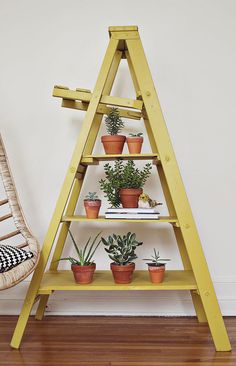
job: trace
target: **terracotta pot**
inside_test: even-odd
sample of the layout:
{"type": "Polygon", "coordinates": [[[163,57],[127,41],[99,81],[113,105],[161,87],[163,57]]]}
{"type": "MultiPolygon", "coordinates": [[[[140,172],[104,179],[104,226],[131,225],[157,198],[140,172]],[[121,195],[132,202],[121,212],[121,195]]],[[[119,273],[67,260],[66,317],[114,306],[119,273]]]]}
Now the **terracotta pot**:
{"type": "Polygon", "coordinates": [[[143,137],[127,137],[126,140],[128,145],[128,149],[130,154],[139,154],[141,152],[143,141],[143,137]]]}
{"type": "Polygon", "coordinates": [[[85,266],[75,265],[71,265],[71,268],[73,272],[74,276],[75,282],[79,284],[87,284],[91,283],[93,279],[93,275],[96,268],[96,264],[92,264],[90,265],[85,266]]]}
{"type": "Polygon", "coordinates": [[[113,276],[115,283],[120,284],[127,284],[131,282],[132,281],[132,277],[135,267],[135,263],[130,263],[126,265],[118,265],[114,263],[111,263],[110,265],[111,271],[112,269],[113,276]]]}
{"type": "Polygon", "coordinates": [[[119,194],[120,198],[123,208],[137,208],[140,194],[142,194],[143,190],[138,188],[123,188],[119,190],[119,194]]]}
{"type": "Polygon", "coordinates": [[[160,266],[148,265],[148,266],[150,281],[153,283],[159,283],[163,282],[164,277],[165,273],[165,264],[164,264],[160,266]]]}
{"type": "Polygon", "coordinates": [[[122,154],[123,149],[125,141],[126,141],[126,136],[122,135],[106,135],[101,137],[101,140],[103,144],[104,148],[106,154],[122,154]]]}
{"type": "Polygon", "coordinates": [[[101,206],[101,200],[99,199],[95,200],[84,200],[84,205],[86,212],[86,214],[87,218],[91,219],[95,219],[98,218],[99,211],[101,206]]]}

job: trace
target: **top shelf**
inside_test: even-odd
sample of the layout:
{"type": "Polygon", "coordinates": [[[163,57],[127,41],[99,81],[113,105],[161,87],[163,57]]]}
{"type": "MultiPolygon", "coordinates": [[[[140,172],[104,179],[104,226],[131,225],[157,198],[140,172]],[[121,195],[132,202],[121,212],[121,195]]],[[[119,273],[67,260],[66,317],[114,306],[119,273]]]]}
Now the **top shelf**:
{"type": "Polygon", "coordinates": [[[82,158],[81,163],[88,164],[99,164],[99,161],[111,161],[119,159],[126,160],[153,160],[156,165],[160,160],[159,157],[157,153],[146,153],[144,154],[120,154],[92,155],[84,155],[82,158]]]}

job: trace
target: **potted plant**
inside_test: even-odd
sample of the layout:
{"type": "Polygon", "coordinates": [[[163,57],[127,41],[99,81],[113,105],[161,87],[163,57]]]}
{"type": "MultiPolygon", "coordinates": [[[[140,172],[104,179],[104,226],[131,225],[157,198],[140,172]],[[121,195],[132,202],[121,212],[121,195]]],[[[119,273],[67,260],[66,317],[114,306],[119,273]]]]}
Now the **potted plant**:
{"type": "Polygon", "coordinates": [[[141,152],[143,141],[143,137],[140,137],[144,134],[142,133],[133,134],[135,133],[129,133],[130,137],[127,137],[126,140],[128,145],[128,149],[130,154],[139,154],[141,152]]]}
{"type": "Polygon", "coordinates": [[[142,170],[136,168],[135,164],[133,160],[128,160],[126,164],[121,160],[119,159],[114,162],[114,167],[109,163],[105,164],[104,168],[106,179],[102,179],[99,181],[101,189],[105,194],[112,207],[119,207],[121,202],[124,208],[137,208],[140,194],[144,191],[142,189],[145,183],[151,172],[152,167],[151,163],[147,163],[142,170]]]}
{"type": "Polygon", "coordinates": [[[129,284],[132,280],[132,275],[135,268],[135,264],[132,261],[137,258],[135,251],[136,247],[141,245],[144,243],[136,241],[136,234],[129,232],[127,234],[122,236],[114,234],[106,239],[101,237],[102,242],[106,246],[105,251],[109,254],[109,258],[113,261],[110,265],[115,283],[120,284],[129,284]]]}
{"type": "Polygon", "coordinates": [[[104,148],[106,154],[122,154],[123,149],[125,141],[126,141],[126,136],[117,134],[123,129],[124,125],[123,121],[120,117],[118,108],[112,108],[111,112],[109,113],[105,119],[105,122],[108,135],[101,136],[101,140],[103,144],[104,148]]]}
{"type": "Polygon", "coordinates": [[[150,257],[152,258],[150,259],[143,259],[151,262],[148,263],[148,267],[150,279],[152,283],[160,283],[163,281],[165,273],[165,262],[170,261],[170,259],[164,259],[160,258],[159,251],[157,252],[155,248],[154,249],[154,255],[150,257]]]}
{"type": "Polygon", "coordinates": [[[86,214],[87,218],[92,219],[96,219],[98,216],[101,205],[101,201],[98,197],[96,192],[89,192],[85,197],[84,201],[84,205],[86,212],[86,214]]]}
{"type": "Polygon", "coordinates": [[[93,275],[96,268],[96,264],[94,263],[93,256],[101,242],[100,239],[96,245],[96,242],[101,232],[96,235],[91,244],[90,245],[91,236],[88,240],[83,249],[80,249],[77,245],[75,240],[70,230],[69,229],[69,233],[77,253],[78,259],[72,257],[62,258],[59,260],[66,260],[70,261],[74,277],[76,283],[81,284],[87,284],[91,283],[93,279],[93,275]]]}

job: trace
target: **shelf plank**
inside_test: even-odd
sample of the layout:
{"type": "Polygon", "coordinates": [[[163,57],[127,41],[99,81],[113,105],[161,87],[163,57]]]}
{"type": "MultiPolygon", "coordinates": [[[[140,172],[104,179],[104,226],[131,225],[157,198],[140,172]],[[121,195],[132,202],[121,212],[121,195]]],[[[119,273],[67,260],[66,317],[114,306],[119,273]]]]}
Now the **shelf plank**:
{"type": "Polygon", "coordinates": [[[117,154],[91,155],[84,155],[82,158],[81,163],[88,164],[99,163],[99,161],[110,161],[118,159],[127,160],[153,160],[156,164],[160,161],[158,154],[156,153],[145,153],[143,154],[117,154]]]}
{"type": "Polygon", "coordinates": [[[96,219],[89,219],[85,216],[79,215],[75,215],[71,216],[63,216],[61,221],[64,222],[82,222],[86,221],[90,222],[123,222],[127,223],[134,222],[139,222],[137,223],[144,222],[167,223],[171,223],[178,224],[178,222],[177,218],[168,216],[162,216],[161,215],[159,219],[107,219],[103,216],[100,216],[96,219]]]}
{"type": "Polygon", "coordinates": [[[39,289],[39,294],[45,294],[55,290],[68,290],[66,291],[75,290],[191,290],[198,289],[192,271],[188,270],[171,270],[167,271],[163,282],[159,284],[150,283],[148,271],[138,270],[134,272],[132,283],[128,284],[115,284],[112,275],[111,271],[95,271],[93,282],[90,284],[85,285],[75,284],[72,271],[68,270],[59,270],[57,271],[49,271],[45,273],[39,289]]]}

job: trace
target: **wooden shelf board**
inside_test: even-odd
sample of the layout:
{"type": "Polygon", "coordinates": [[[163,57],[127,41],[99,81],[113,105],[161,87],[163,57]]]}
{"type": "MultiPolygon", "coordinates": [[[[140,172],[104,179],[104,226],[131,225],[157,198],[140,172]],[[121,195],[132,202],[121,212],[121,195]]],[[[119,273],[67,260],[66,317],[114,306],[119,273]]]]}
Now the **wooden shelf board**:
{"type": "Polygon", "coordinates": [[[86,155],[82,157],[81,163],[88,164],[97,163],[100,161],[110,161],[118,159],[127,160],[154,160],[159,161],[159,157],[157,153],[146,153],[142,154],[118,154],[90,155],[86,155]]]}
{"type": "Polygon", "coordinates": [[[198,289],[192,271],[188,270],[171,270],[167,271],[163,282],[159,284],[154,284],[150,282],[149,277],[148,270],[138,270],[134,272],[132,283],[128,284],[115,284],[113,278],[111,271],[95,271],[93,282],[90,284],[85,285],[75,284],[72,271],[68,270],[59,270],[57,271],[49,271],[45,273],[39,289],[39,294],[45,294],[55,290],[189,290],[198,289]]]}
{"type": "Polygon", "coordinates": [[[85,216],[77,215],[73,215],[75,216],[63,216],[62,218],[62,222],[85,222],[83,221],[92,222],[123,222],[127,223],[134,222],[146,222],[165,223],[178,223],[178,222],[177,218],[166,216],[162,216],[161,215],[159,219],[107,219],[103,216],[100,216],[96,219],[89,219],[85,216]]]}

